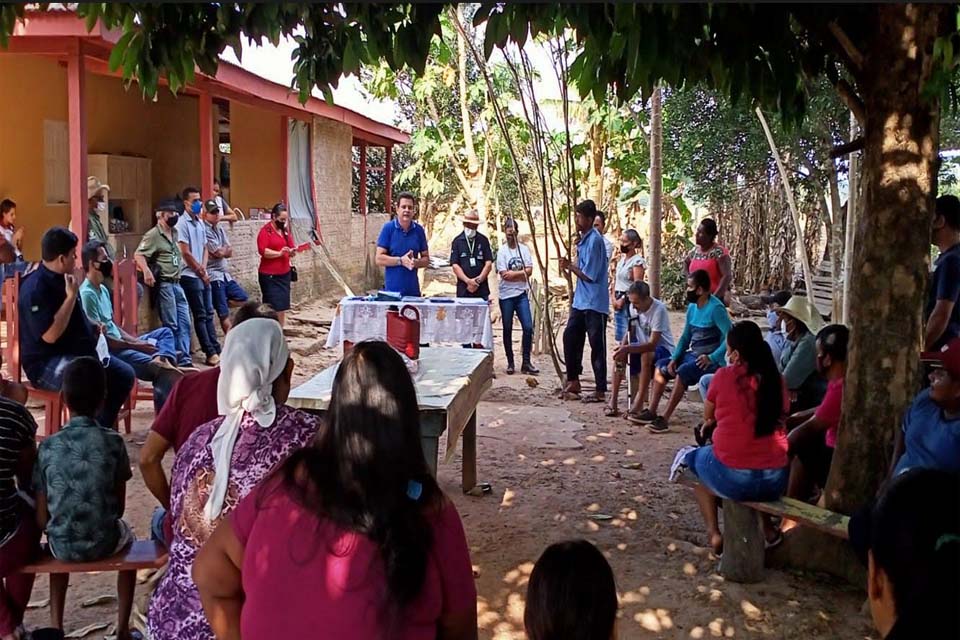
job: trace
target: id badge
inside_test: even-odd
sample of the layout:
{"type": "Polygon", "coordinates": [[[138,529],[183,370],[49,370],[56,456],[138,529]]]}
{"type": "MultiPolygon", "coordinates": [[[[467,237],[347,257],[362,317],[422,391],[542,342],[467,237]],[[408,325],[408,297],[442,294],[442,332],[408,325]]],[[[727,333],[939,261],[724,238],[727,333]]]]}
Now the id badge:
{"type": "Polygon", "coordinates": [[[471,257],[469,261],[469,264],[471,268],[475,268],[477,265],[476,258],[472,257],[471,257]]]}

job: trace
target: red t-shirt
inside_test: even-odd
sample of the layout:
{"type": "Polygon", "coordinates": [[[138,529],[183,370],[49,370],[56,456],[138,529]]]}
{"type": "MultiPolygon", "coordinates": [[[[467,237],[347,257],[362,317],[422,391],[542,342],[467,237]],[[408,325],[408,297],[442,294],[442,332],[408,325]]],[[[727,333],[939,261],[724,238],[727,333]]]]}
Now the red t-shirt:
{"type": "Polygon", "coordinates": [[[787,453],[788,443],[783,419],[790,404],[787,386],[781,383],[784,412],[780,425],[773,434],[759,438],[755,436],[757,379],[747,374],[746,366],[726,366],[717,371],[708,389],[707,400],[715,406],[716,429],[713,434],[713,450],[717,459],[728,467],[738,469],[773,469],[785,467],[788,463],[787,453]]]}
{"type": "Polygon", "coordinates": [[[722,257],[728,255],[728,250],[720,245],[716,244],[704,253],[700,248],[695,246],[690,255],[689,273],[691,274],[698,270],[705,270],[709,275],[711,283],[711,293],[716,293],[719,287],[722,276],[720,271],[719,262],[722,257]]]}
{"type": "Polygon", "coordinates": [[[268,248],[279,252],[285,247],[296,248],[288,228],[282,235],[276,228],[272,221],[263,226],[257,236],[257,243],[258,251],[261,257],[259,272],[268,275],[284,275],[290,272],[290,255],[285,255],[278,258],[264,258],[264,251],[268,248]]]}
{"type": "MultiPolygon", "coordinates": [[[[386,637],[379,614],[386,587],[379,547],[365,536],[344,530],[303,508],[275,481],[266,483],[243,499],[229,517],[238,539],[245,547],[242,568],[242,582],[245,598],[241,616],[241,631],[243,638],[297,638],[373,640],[386,637]]],[[[461,520],[452,502],[448,501],[440,511],[428,517],[434,535],[421,594],[407,607],[396,637],[405,640],[434,640],[437,634],[437,621],[443,615],[475,610],[477,598],[470,557],[461,520]]]]}
{"type": "Polygon", "coordinates": [[[152,430],[172,444],[175,454],[198,427],[218,417],[217,390],[220,372],[219,366],[204,371],[184,377],[175,384],[152,426],[152,430]]]}
{"type": "Polygon", "coordinates": [[[825,433],[825,445],[833,449],[836,445],[838,428],[841,416],[842,402],[844,382],[844,377],[829,381],[823,400],[815,412],[815,417],[828,425],[828,429],[825,433]]]}

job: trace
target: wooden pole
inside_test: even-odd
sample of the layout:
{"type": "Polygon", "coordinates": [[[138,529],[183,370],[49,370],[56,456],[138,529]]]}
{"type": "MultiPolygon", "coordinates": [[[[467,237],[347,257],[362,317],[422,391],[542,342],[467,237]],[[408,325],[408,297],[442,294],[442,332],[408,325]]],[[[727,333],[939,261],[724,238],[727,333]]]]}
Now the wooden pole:
{"type": "Polygon", "coordinates": [[[808,257],[803,246],[803,239],[804,235],[799,215],[787,173],[776,145],[766,120],[761,110],[758,106],[755,111],[764,131],[777,166],[783,184],[796,231],[798,246],[802,249],[799,251],[808,298],[812,305],[813,299],[813,284],[812,273],[808,257]]]}
{"type": "MultiPolygon", "coordinates": [[[[856,151],[850,153],[849,160],[848,196],[844,247],[842,313],[841,322],[849,326],[850,322],[850,304],[851,300],[850,291],[852,276],[852,264],[854,252],[854,246],[859,190],[859,158],[856,151]]],[[[850,120],[850,135],[853,140],[858,132],[858,126],[856,118],[851,111],[850,120]]]]}
{"type": "Polygon", "coordinates": [[[367,214],[367,146],[365,142],[361,142],[360,146],[359,175],[359,212],[362,216],[367,214]]]}
{"type": "Polygon", "coordinates": [[[390,214],[392,211],[392,182],[393,178],[392,171],[392,145],[385,148],[385,213],[390,214]]]}
{"type": "Polygon", "coordinates": [[[654,89],[651,100],[650,189],[649,213],[650,221],[648,250],[649,280],[653,297],[659,298],[661,294],[661,259],[662,193],[662,116],[661,89],[658,84],[654,89]]]}
{"type": "MultiPolygon", "coordinates": [[[[85,70],[84,56],[78,39],[73,45],[67,60],[68,116],[68,144],[70,187],[69,191],[70,203],[70,228],[80,239],[81,246],[86,242],[88,230],[87,164],[85,70]]],[[[102,182],[106,176],[97,176],[102,182]]]]}

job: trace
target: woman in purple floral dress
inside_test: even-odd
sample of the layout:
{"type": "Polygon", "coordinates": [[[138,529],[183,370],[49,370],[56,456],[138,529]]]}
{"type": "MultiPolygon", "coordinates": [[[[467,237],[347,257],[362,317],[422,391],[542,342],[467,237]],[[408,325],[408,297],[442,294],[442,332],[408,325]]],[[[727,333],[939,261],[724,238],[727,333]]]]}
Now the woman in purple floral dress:
{"type": "Polygon", "coordinates": [[[191,573],[196,554],[224,516],[294,451],[308,444],[321,426],[321,418],[283,405],[289,394],[293,366],[279,323],[271,319],[254,318],[228,332],[223,351],[217,403],[222,416],[198,428],[178,452],[172,472],[171,503],[172,540],[167,570],[151,599],[148,617],[148,630],[152,640],[212,640],[214,636],[208,624],[191,573]]]}

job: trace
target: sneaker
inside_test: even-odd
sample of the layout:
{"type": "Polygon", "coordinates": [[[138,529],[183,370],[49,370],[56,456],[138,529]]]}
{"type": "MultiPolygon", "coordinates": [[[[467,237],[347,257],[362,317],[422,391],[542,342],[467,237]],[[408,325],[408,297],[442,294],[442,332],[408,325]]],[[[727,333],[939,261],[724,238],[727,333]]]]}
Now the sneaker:
{"type": "Polygon", "coordinates": [[[212,354],[206,358],[206,364],[211,367],[219,365],[220,361],[220,358],[218,354],[212,354]]]}
{"type": "Polygon", "coordinates": [[[524,362],[521,367],[521,374],[537,375],[541,371],[529,362],[524,362]]]}
{"type": "Polygon", "coordinates": [[[164,357],[157,356],[153,358],[152,362],[158,366],[159,368],[171,370],[177,370],[176,365],[172,363],[164,357]]]}
{"type": "Polygon", "coordinates": [[[633,422],[643,424],[648,424],[652,422],[658,418],[650,409],[646,408],[636,414],[631,415],[629,419],[633,422]]]}
{"type": "Polygon", "coordinates": [[[666,420],[661,416],[657,416],[647,425],[647,429],[652,433],[664,433],[669,432],[669,426],[666,420]]]}

